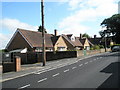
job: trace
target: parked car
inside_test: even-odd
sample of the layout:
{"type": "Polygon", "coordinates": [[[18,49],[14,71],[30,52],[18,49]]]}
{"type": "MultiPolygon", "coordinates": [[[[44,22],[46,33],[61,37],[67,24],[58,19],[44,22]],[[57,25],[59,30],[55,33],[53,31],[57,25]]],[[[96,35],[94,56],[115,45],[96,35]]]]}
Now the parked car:
{"type": "Polygon", "coordinates": [[[120,46],[115,46],[112,48],[112,52],[115,52],[120,51],[120,46]]]}

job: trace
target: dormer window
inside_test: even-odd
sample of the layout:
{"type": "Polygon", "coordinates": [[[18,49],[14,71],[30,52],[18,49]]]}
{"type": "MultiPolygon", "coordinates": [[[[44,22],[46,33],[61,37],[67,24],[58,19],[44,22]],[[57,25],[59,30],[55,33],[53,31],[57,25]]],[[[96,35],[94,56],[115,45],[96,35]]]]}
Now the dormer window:
{"type": "Polygon", "coordinates": [[[71,41],[75,41],[75,38],[72,34],[71,39],[71,41]]]}

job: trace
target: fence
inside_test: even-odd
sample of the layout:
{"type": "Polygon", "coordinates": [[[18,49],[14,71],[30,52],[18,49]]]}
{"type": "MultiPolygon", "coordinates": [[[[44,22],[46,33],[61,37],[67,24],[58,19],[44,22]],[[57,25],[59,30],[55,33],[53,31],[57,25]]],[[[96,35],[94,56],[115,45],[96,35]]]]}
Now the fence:
{"type": "Polygon", "coordinates": [[[41,53],[37,54],[39,53],[31,52],[27,52],[29,53],[14,53],[14,56],[18,56],[21,57],[21,64],[28,64],[37,63],[38,61],[38,59],[39,59],[40,62],[40,58],[38,58],[38,56],[38,54],[41,58],[41,53]]]}
{"type": "MultiPolygon", "coordinates": [[[[36,52],[29,52],[27,53],[14,53],[14,56],[18,56],[21,57],[21,64],[29,64],[33,63],[42,62],[42,53],[38,52],[40,53],[36,52]]],[[[77,52],[75,51],[61,51],[57,52],[53,53],[55,52],[46,52],[46,61],[57,60],[57,59],[70,58],[77,57],[77,52]]]]}

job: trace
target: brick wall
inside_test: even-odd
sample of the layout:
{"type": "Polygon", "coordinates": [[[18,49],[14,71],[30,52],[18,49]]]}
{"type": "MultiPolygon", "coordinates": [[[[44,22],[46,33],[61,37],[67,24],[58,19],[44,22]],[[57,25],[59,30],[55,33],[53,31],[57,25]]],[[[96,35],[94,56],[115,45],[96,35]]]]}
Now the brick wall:
{"type": "MultiPolygon", "coordinates": [[[[105,49],[102,49],[98,50],[89,50],[83,51],[85,50],[81,51],[77,51],[77,57],[83,56],[86,55],[91,55],[99,53],[101,53],[105,52],[105,49]]],[[[107,49],[107,51],[112,51],[109,49],[107,49]]]]}
{"type": "Polygon", "coordinates": [[[3,71],[2,69],[3,73],[13,71],[15,71],[15,63],[13,62],[4,62],[3,65],[3,71]]]}
{"type": "Polygon", "coordinates": [[[7,72],[16,71],[16,72],[21,70],[21,58],[19,57],[15,57],[15,58],[14,62],[4,62],[1,68],[2,68],[2,72],[4,73],[7,72]]]}

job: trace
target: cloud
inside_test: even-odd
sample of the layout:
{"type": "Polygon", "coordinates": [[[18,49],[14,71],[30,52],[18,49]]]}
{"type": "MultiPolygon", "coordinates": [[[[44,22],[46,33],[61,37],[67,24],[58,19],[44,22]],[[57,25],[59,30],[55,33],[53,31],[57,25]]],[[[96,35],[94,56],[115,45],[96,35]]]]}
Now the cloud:
{"type": "MultiPolygon", "coordinates": [[[[71,15],[70,15],[62,19],[61,22],[58,23],[59,30],[63,30],[59,32],[68,33],[66,32],[71,33],[69,32],[76,34],[74,35],[78,35],[78,33],[85,32],[89,31],[87,32],[89,33],[92,28],[88,23],[95,23],[95,25],[100,25],[100,22],[106,18],[107,18],[113,15],[114,14],[116,14],[118,10],[117,0],[69,0],[68,2],[69,8],[69,12],[73,14],[71,15]]],[[[96,32],[97,33],[98,33],[97,29],[96,32]]]]}
{"type": "Polygon", "coordinates": [[[0,34],[0,43],[3,43],[0,45],[0,49],[4,49],[7,44],[15,31],[18,29],[16,28],[20,28],[30,30],[37,31],[38,27],[39,26],[33,26],[26,23],[20,22],[20,21],[16,19],[5,18],[1,20],[0,21],[0,28],[2,28],[2,30],[0,34]],[[4,31],[5,30],[7,31],[4,31]]]}
{"type": "Polygon", "coordinates": [[[79,5],[79,3],[80,3],[85,0],[69,0],[68,3],[70,7],[70,10],[72,10],[76,9],[79,5]]]}
{"type": "Polygon", "coordinates": [[[20,21],[16,19],[5,18],[1,20],[0,19],[0,24],[2,24],[2,28],[4,29],[5,28],[10,31],[14,31],[18,28],[26,29],[30,30],[28,29],[32,30],[37,31],[38,27],[37,26],[33,26],[26,23],[20,22],[20,21]]]}
{"type": "Polygon", "coordinates": [[[61,34],[72,34],[76,36],[79,36],[80,33],[84,33],[85,31],[89,29],[90,28],[83,25],[75,24],[73,24],[69,27],[65,28],[58,33],[61,34]],[[79,33],[78,34],[78,32],[79,32],[79,33]]]}
{"type": "Polygon", "coordinates": [[[0,41],[1,45],[0,43],[0,49],[4,49],[10,39],[11,35],[12,34],[6,34],[8,35],[0,33],[0,41]]]}

